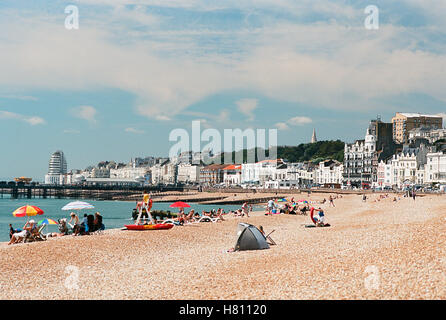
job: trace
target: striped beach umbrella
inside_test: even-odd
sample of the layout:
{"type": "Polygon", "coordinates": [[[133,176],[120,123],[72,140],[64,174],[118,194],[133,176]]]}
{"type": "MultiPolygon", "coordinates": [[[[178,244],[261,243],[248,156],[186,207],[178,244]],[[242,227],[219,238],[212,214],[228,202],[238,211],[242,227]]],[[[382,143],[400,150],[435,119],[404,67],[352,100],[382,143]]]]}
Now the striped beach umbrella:
{"type": "Polygon", "coordinates": [[[44,225],[42,224],[51,225],[57,225],[58,223],[58,222],[52,219],[48,218],[44,219],[43,219],[38,222],[38,225],[44,225]]]}
{"type": "Polygon", "coordinates": [[[25,205],[27,206],[23,206],[15,210],[12,214],[16,217],[20,217],[41,215],[45,212],[43,210],[35,206],[25,205]]]}
{"type": "Polygon", "coordinates": [[[74,210],[93,209],[94,207],[94,206],[86,202],[78,201],[74,201],[76,202],[71,202],[66,205],[61,209],[65,211],[74,210]]]}

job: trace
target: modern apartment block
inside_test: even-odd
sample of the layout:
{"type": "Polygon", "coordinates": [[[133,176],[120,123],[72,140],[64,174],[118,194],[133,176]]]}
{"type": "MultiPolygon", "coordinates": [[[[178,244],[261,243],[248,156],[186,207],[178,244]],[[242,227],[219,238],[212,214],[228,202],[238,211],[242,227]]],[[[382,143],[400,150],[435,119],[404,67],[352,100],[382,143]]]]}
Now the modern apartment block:
{"type": "Polygon", "coordinates": [[[67,164],[66,159],[62,151],[58,150],[52,154],[49,163],[49,169],[47,175],[45,175],[45,184],[50,184],[61,185],[66,183],[65,179],[67,172],[67,164]]]}
{"type": "Polygon", "coordinates": [[[409,137],[409,133],[412,129],[423,127],[435,129],[442,129],[442,117],[440,116],[420,114],[421,113],[401,113],[397,112],[395,116],[392,118],[393,130],[393,139],[398,143],[407,143],[409,137]]]}

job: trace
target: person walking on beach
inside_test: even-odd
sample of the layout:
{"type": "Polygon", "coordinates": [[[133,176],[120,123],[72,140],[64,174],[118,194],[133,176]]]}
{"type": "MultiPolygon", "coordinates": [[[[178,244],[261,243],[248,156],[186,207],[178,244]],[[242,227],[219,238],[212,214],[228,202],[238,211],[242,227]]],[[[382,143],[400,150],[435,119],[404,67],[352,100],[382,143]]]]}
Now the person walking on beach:
{"type": "Polygon", "coordinates": [[[366,194],[363,194],[362,201],[365,202],[366,202],[367,198],[366,194]]]}
{"type": "Polygon", "coordinates": [[[415,202],[416,196],[415,190],[412,190],[412,197],[415,202]]]}
{"type": "Polygon", "coordinates": [[[275,202],[271,199],[270,199],[267,204],[268,215],[269,214],[271,214],[273,209],[274,203],[275,202]]]}
{"type": "Polygon", "coordinates": [[[332,196],[330,194],[329,199],[329,205],[335,207],[334,201],[332,196]]]}
{"type": "Polygon", "coordinates": [[[242,206],[242,211],[245,216],[245,213],[248,218],[249,216],[249,211],[247,202],[244,202],[242,206]]]}

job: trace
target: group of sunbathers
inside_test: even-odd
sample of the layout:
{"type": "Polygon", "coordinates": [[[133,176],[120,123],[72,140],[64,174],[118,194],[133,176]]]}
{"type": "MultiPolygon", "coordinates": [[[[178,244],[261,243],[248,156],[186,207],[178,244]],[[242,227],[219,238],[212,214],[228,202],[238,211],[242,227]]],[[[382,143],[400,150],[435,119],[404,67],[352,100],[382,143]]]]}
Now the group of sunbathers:
{"type": "Polygon", "coordinates": [[[21,242],[25,239],[27,238],[31,238],[33,236],[38,234],[39,232],[36,222],[33,220],[29,220],[24,226],[22,229],[14,229],[11,224],[9,224],[10,230],[9,237],[10,235],[10,241],[8,245],[17,243],[21,242]]]}
{"type": "Polygon", "coordinates": [[[73,211],[70,215],[70,220],[66,223],[71,227],[71,231],[74,236],[83,235],[88,235],[98,231],[101,231],[105,229],[105,226],[102,221],[102,216],[98,211],[94,215],[90,214],[90,215],[85,214],[81,223],[79,220],[79,218],[73,211]]]}
{"type": "Polygon", "coordinates": [[[269,200],[266,207],[266,211],[265,215],[269,215],[275,213],[280,213],[296,215],[307,215],[307,211],[309,211],[309,205],[306,203],[299,204],[294,202],[294,198],[293,198],[288,202],[287,202],[280,206],[275,203],[274,200],[269,200]]]}
{"type": "Polygon", "coordinates": [[[7,244],[12,244],[21,242],[26,239],[33,241],[37,239],[45,240],[49,237],[59,237],[71,234],[75,236],[92,234],[94,232],[105,230],[105,227],[102,221],[102,215],[98,212],[89,215],[85,214],[81,223],[79,217],[72,211],[69,222],[65,217],[58,220],[58,228],[59,232],[55,232],[44,234],[40,233],[43,229],[43,225],[39,227],[34,220],[30,220],[24,225],[23,229],[14,229],[10,223],[10,242],[7,244]]]}
{"type": "Polygon", "coordinates": [[[181,225],[194,222],[213,220],[214,221],[224,221],[223,215],[225,215],[226,214],[223,209],[219,208],[218,210],[212,209],[211,211],[207,212],[203,210],[201,213],[197,212],[193,209],[192,208],[188,214],[184,214],[184,209],[182,208],[181,207],[176,220],[181,225]],[[205,219],[201,219],[205,217],[211,218],[207,220],[205,219]]]}

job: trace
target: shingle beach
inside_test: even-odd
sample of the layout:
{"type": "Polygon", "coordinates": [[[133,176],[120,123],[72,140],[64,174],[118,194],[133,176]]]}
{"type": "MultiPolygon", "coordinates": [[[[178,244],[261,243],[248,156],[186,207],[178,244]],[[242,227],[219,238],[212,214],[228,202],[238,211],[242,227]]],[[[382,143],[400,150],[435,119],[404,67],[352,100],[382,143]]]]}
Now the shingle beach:
{"type": "Polygon", "coordinates": [[[254,212],[249,218],[227,217],[224,222],[195,224],[161,231],[138,231],[106,230],[104,234],[78,237],[67,236],[42,242],[28,243],[8,246],[4,242],[0,246],[1,267],[0,280],[0,299],[272,299],[446,299],[446,196],[430,195],[413,199],[405,198],[393,203],[393,195],[376,203],[377,195],[373,195],[364,203],[360,195],[346,195],[335,200],[336,208],[321,205],[331,226],[327,228],[304,228],[311,223],[309,216],[281,215],[265,216],[263,211],[254,212]],[[277,244],[266,250],[235,252],[226,252],[235,245],[238,222],[247,222],[264,228],[267,233],[274,231],[271,236],[277,244]]]}

